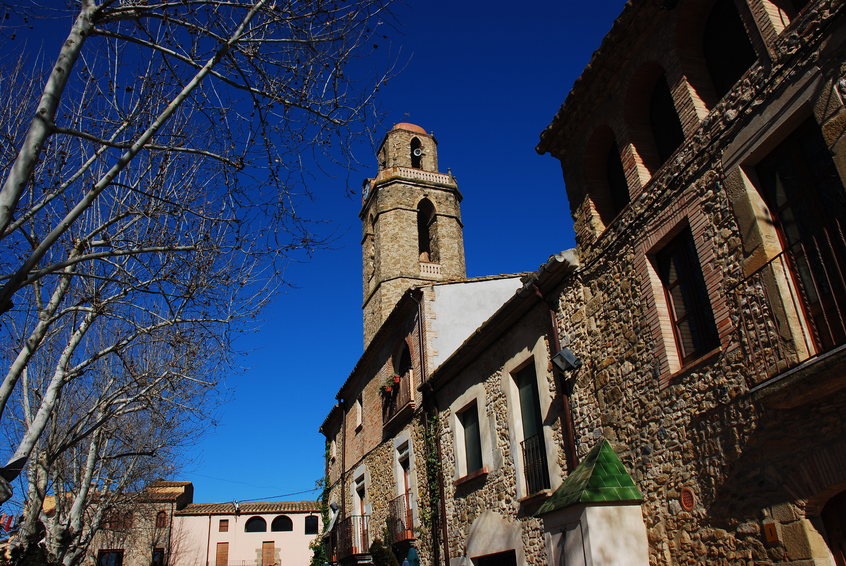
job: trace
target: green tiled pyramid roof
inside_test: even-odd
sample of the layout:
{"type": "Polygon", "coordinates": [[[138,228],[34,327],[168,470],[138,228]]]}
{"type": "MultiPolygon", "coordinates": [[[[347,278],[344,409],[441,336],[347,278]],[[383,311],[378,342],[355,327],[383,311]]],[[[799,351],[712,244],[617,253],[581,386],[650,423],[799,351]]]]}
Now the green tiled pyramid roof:
{"type": "Polygon", "coordinates": [[[638,503],[643,500],[643,496],[606,439],[602,439],[586,456],[545,503],[537,510],[536,517],[580,503],[638,503]]]}

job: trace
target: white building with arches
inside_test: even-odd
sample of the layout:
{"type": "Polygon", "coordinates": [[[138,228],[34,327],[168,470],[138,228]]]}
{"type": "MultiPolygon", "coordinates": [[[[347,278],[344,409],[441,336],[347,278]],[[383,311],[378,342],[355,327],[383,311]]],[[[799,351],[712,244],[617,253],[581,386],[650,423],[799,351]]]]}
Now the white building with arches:
{"type": "Polygon", "coordinates": [[[322,526],[319,511],[319,501],[284,501],[280,502],[236,502],[191,504],[176,512],[173,519],[173,545],[171,566],[304,566],[310,563],[312,553],[309,545],[318,535],[322,526]]]}

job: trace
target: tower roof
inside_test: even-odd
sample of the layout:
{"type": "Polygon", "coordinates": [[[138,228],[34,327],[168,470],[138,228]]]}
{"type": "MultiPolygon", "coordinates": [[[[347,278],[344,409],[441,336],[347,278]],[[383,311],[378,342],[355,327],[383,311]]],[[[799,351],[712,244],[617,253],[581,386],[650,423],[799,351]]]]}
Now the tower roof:
{"type": "Polygon", "coordinates": [[[392,127],[392,130],[405,130],[426,135],[427,133],[425,129],[417,125],[410,123],[405,122],[401,122],[396,124],[392,127]]]}

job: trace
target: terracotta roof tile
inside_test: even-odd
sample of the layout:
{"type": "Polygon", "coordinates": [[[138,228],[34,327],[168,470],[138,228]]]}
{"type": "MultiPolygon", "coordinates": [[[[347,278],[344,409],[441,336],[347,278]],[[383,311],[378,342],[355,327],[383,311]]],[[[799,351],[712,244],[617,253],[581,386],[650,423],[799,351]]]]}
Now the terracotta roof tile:
{"type": "MultiPolygon", "coordinates": [[[[320,501],[280,501],[278,502],[246,502],[240,503],[240,515],[271,513],[318,513],[320,509],[320,501]]],[[[188,505],[183,509],[175,512],[175,515],[235,515],[235,508],[233,502],[222,502],[220,503],[201,503],[188,505]]]]}

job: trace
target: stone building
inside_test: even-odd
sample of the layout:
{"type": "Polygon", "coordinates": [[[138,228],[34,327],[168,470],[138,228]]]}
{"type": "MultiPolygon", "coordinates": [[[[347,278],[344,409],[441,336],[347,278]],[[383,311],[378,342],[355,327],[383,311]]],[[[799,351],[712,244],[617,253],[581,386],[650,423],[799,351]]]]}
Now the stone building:
{"type": "Polygon", "coordinates": [[[321,528],[319,501],[193,503],[193,486],[192,482],[159,480],[152,483],[125,503],[107,511],[99,529],[90,544],[84,564],[94,566],[302,566],[308,565],[312,555],[310,544],[319,536],[321,528]]]}
{"type": "MultiPolygon", "coordinates": [[[[419,204],[431,183],[444,188],[438,210],[450,209],[460,229],[455,181],[434,171],[438,164],[411,160],[429,139],[413,126],[397,125],[380,151],[380,176],[366,183],[364,211],[365,353],[341,391],[322,429],[329,442],[330,500],[338,507],[337,541],[388,530],[416,537],[424,564],[809,564],[846,566],[846,347],[846,135],[846,30],[842,0],[642,0],[629,2],[541,138],[538,151],[561,160],[578,248],[555,255],[534,274],[463,283],[440,280],[426,266],[450,244],[442,234],[423,236],[430,217],[419,204]],[[438,294],[495,281],[511,285],[467,320],[451,311],[463,301],[441,301],[438,294]],[[382,390],[392,375],[411,375],[402,411],[382,390]],[[415,510],[404,524],[387,502],[405,492],[415,510]],[[378,226],[381,207],[402,212],[403,228],[378,226]],[[448,347],[437,346],[451,316],[458,322],[448,347]],[[405,193],[379,196],[380,182],[390,180],[405,193]],[[394,274],[375,266],[386,253],[402,255],[390,260],[394,274]]],[[[362,544],[349,544],[337,560],[367,560],[362,544]]]]}
{"type": "MultiPolygon", "coordinates": [[[[90,544],[85,564],[96,566],[162,566],[175,563],[177,540],[173,532],[173,514],[193,501],[193,486],[192,482],[159,480],[151,483],[128,502],[105,511],[98,530],[90,544]]],[[[48,499],[45,503],[45,513],[51,513],[48,499]]]]}
{"type": "Polygon", "coordinates": [[[686,0],[629,3],[542,136],[537,150],[561,160],[576,231],[580,266],[555,299],[557,333],[567,335],[584,365],[574,373],[570,400],[578,454],[585,454],[600,436],[609,439],[642,493],[651,564],[844,564],[844,523],[846,515],[846,371],[842,352],[846,336],[846,249],[844,242],[846,159],[846,57],[843,1],[686,0]]]}
{"type": "Polygon", "coordinates": [[[369,562],[371,543],[377,539],[392,547],[401,559],[415,543],[423,564],[436,560],[438,532],[430,497],[432,473],[426,462],[437,457],[434,446],[425,446],[427,418],[420,386],[442,361],[521,285],[518,274],[466,279],[460,207],[461,194],[452,175],[438,172],[436,139],[416,124],[398,123],[387,133],[378,152],[378,175],[364,182],[362,212],[364,352],[337,394],[337,403],[320,427],[327,440],[327,472],[328,498],[333,510],[333,523],[327,535],[333,562],[369,562]]]}

